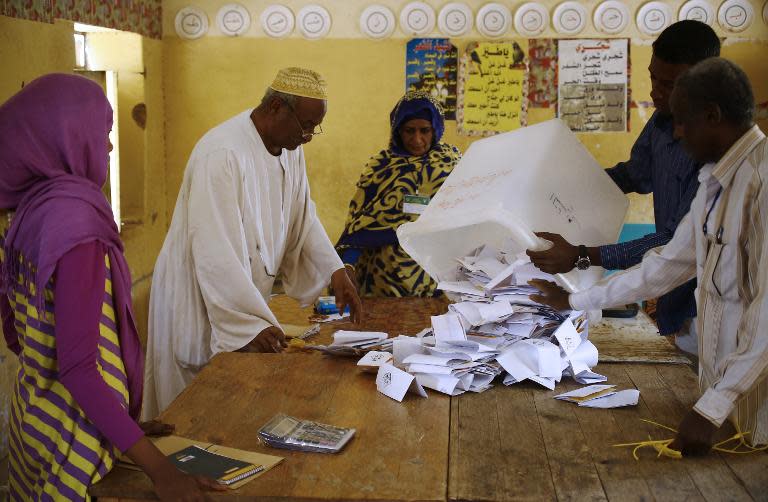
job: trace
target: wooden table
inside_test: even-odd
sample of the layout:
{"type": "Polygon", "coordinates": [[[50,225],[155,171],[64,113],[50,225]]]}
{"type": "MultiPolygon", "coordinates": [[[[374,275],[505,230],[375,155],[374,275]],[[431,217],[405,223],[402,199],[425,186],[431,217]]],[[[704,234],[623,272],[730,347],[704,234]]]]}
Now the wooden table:
{"type": "MultiPolygon", "coordinates": [[[[685,365],[601,364],[596,369],[622,388],[635,387],[642,393],[638,407],[609,410],[588,409],[552,399],[552,395],[578,387],[567,378],[552,392],[530,382],[507,387],[500,384],[481,394],[469,393],[453,398],[429,390],[427,399],[409,394],[400,404],[376,392],[373,375],[359,372],[353,360],[332,358],[315,353],[282,354],[219,354],[161,417],[176,425],[178,434],[223,445],[285,456],[285,462],[237,491],[212,494],[212,499],[241,500],[411,500],[415,501],[480,500],[766,500],[768,496],[768,454],[738,455],[713,454],[701,459],[672,460],[655,458],[655,453],[645,450],[637,463],[628,449],[611,447],[617,443],[666,437],[670,435],[639,420],[646,417],[674,427],[699,396],[695,374],[685,365]],[[259,443],[256,430],[277,412],[358,429],[355,437],[339,455],[300,453],[267,448],[259,443]]],[[[429,315],[445,312],[445,304],[438,300],[366,300],[368,317],[364,328],[413,335],[428,324],[429,315]]],[[[152,499],[153,493],[148,479],[142,473],[116,469],[90,491],[102,500],[152,499]]],[[[344,325],[323,326],[321,340],[344,325]]],[[[307,311],[295,309],[293,318],[279,317],[296,323],[307,311]]]]}

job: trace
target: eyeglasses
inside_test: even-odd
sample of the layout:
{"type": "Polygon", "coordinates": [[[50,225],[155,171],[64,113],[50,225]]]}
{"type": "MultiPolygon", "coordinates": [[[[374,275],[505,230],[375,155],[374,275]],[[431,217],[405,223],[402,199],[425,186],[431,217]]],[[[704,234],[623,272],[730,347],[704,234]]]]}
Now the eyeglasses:
{"type": "Polygon", "coordinates": [[[300,129],[302,134],[302,138],[309,139],[316,135],[322,134],[323,132],[322,128],[320,124],[316,125],[318,130],[314,130],[309,132],[306,132],[300,122],[295,110],[291,105],[286,103],[286,105],[290,110],[292,115],[300,129]]]}

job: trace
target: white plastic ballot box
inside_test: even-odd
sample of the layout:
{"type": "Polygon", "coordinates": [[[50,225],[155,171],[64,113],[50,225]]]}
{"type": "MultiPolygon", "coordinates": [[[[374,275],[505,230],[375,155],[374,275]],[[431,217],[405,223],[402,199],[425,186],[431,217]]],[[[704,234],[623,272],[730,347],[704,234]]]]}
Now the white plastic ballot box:
{"type": "MultiPolygon", "coordinates": [[[[516,252],[528,249],[546,249],[550,243],[535,236],[536,230],[562,234],[572,244],[598,245],[617,242],[629,201],[582,144],[562,121],[554,119],[539,124],[475,141],[469,148],[417,221],[403,225],[396,230],[400,244],[435,280],[454,280],[457,264],[456,259],[467,255],[474,249],[484,244],[516,252]]],[[[573,292],[584,289],[601,278],[605,271],[598,266],[585,271],[576,270],[557,276],[562,285],[573,292]]]]}

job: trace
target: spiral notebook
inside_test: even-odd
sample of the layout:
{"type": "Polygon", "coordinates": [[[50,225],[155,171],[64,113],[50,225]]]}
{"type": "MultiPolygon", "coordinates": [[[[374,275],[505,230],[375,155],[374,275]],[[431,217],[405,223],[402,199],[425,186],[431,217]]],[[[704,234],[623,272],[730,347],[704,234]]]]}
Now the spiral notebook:
{"type": "MultiPolygon", "coordinates": [[[[256,466],[261,466],[259,470],[237,481],[233,480],[229,483],[222,483],[230,489],[236,489],[260,476],[284,460],[283,457],[243,450],[195,440],[173,435],[149,438],[164,455],[170,455],[180,452],[189,447],[195,446],[208,452],[256,466]]],[[[118,466],[134,470],[141,470],[131,460],[124,456],[119,459],[118,466]]]]}
{"type": "Polygon", "coordinates": [[[212,452],[195,445],[191,445],[167,456],[179,470],[188,474],[204,476],[216,480],[219,484],[230,485],[248,478],[264,470],[264,466],[243,461],[212,452]]]}

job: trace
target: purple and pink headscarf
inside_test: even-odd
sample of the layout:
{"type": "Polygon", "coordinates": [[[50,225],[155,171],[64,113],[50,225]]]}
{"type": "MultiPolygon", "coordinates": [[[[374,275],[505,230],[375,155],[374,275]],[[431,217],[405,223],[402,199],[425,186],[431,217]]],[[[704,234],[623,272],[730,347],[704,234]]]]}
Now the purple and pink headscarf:
{"type": "Polygon", "coordinates": [[[54,272],[58,260],[77,245],[97,241],[107,246],[112,270],[113,293],[122,355],[127,373],[131,416],[137,417],[141,406],[143,371],[143,356],[133,321],[130,291],[131,281],[129,269],[123,254],[123,247],[110,205],[101,190],[107,178],[108,162],[108,134],[112,126],[112,109],[100,86],[86,78],[64,74],[50,74],[32,81],[0,107],[0,208],[16,210],[5,240],[5,258],[0,279],[0,289],[6,294],[20,272],[34,283],[40,306],[44,289],[54,272]]]}

